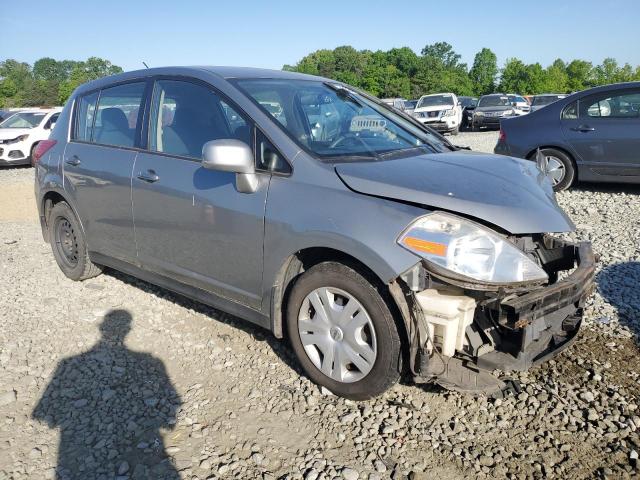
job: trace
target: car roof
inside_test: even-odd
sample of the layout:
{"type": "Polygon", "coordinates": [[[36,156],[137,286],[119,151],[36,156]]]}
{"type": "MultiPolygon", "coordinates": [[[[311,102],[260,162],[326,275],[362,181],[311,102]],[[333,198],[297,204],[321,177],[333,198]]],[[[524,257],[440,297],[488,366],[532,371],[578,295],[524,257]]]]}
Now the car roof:
{"type": "Polygon", "coordinates": [[[208,73],[227,80],[232,79],[278,79],[301,80],[326,81],[336,81],[327,78],[294,72],[279,70],[245,67],[221,66],[170,66],[166,67],[157,67],[130,71],[94,80],[81,85],[78,91],[82,92],[103,87],[113,83],[123,82],[156,75],[168,75],[185,76],[197,74],[208,73]]]}
{"type": "Polygon", "coordinates": [[[46,114],[52,112],[57,112],[62,111],[62,107],[42,108],[35,107],[33,108],[24,108],[10,113],[44,113],[46,114]]]}

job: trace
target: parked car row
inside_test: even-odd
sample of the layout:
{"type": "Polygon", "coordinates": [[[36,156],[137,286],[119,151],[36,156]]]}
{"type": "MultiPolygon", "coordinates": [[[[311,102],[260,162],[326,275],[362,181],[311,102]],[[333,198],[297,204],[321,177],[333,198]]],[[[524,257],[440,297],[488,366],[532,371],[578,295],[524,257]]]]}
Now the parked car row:
{"type": "Polygon", "coordinates": [[[524,115],[567,96],[560,94],[547,94],[532,96],[532,103],[524,96],[517,94],[490,94],[479,97],[459,96],[453,93],[437,93],[422,96],[419,100],[406,100],[402,98],[389,98],[381,100],[386,104],[405,113],[413,116],[420,122],[429,126],[440,133],[449,133],[455,135],[463,128],[471,128],[476,131],[482,128],[499,128],[500,120],[505,118],[524,115]]]}
{"type": "Polygon", "coordinates": [[[35,150],[40,142],[47,139],[57,120],[62,109],[57,108],[39,109],[22,109],[10,113],[0,124],[0,166],[29,164],[32,160],[35,150]]]}

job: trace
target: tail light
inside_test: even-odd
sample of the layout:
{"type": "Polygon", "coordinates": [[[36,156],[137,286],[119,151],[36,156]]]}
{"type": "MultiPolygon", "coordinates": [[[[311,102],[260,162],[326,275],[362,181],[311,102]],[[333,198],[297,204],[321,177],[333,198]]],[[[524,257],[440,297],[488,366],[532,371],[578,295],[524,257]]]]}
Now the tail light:
{"type": "Polygon", "coordinates": [[[52,147],[56,145],[57,141],[48,139],[39,142],[36,147],[33,153],[31,162],[34,167],[40,160],[52,147]]]}
{"type": "Polygon", "coordinates": [[[501,142],[506,142],[506,135],[504,131],[505,130],[500,129],[498,141],[501,142]]]}

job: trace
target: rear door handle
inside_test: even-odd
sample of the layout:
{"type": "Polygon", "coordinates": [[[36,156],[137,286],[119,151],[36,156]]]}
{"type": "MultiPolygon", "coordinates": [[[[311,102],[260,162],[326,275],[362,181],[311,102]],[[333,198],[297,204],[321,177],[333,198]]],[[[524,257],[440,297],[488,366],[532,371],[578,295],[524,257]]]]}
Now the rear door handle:
{"type": "Polygon", "coordinates": [[[146,172],[140,172],[138,173],[137,178],[148,183],[154,183],[158,181],[159,180],[159,176],[153,170],[149,170],[146,172]]]}
{"type": "Polygon", "coordinates": [[[586,125],[579,125],[581,126],[571,128],[572,131],[581,132],[585,133],[588,132],[595,131],[595,129],[594,127],[590,127],[586,125]]]}
{"type": "Polygon", "coordinates": [[[77,166],[81,164],[81,162],[79,158],[75,155],[74,156],[67,160],[66,161],[65,163],[71,166],[77,166]]]}

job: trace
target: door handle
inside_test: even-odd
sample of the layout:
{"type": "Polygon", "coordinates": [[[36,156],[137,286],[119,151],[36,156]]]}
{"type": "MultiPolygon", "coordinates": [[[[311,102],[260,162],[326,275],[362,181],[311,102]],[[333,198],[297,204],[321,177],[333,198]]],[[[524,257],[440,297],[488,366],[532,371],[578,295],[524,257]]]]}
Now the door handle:
{"type": "Polygon", "coordinates": [[[137,176],[137,178],[148,183],[153,183],[158,181],[159,180],[159,176],[153,170],[149,170],[146,172],[139,172],[137,176]]]}
{"type": "Polygon", "coordinates": [[[78,156],[74,155],[74,156],[67,160],[66,161],[65,163],[71,166],[77,166],[81,164],[81,162],[78,156]]]}
{"type": "Polygon", "coordinates": [[[581,126],[571,128],[572,131],[581,132],[585,133],[588,132],[595,131],[595,129],[594,127],[590,127],[586,125],[579,125],[581,126]]]}

